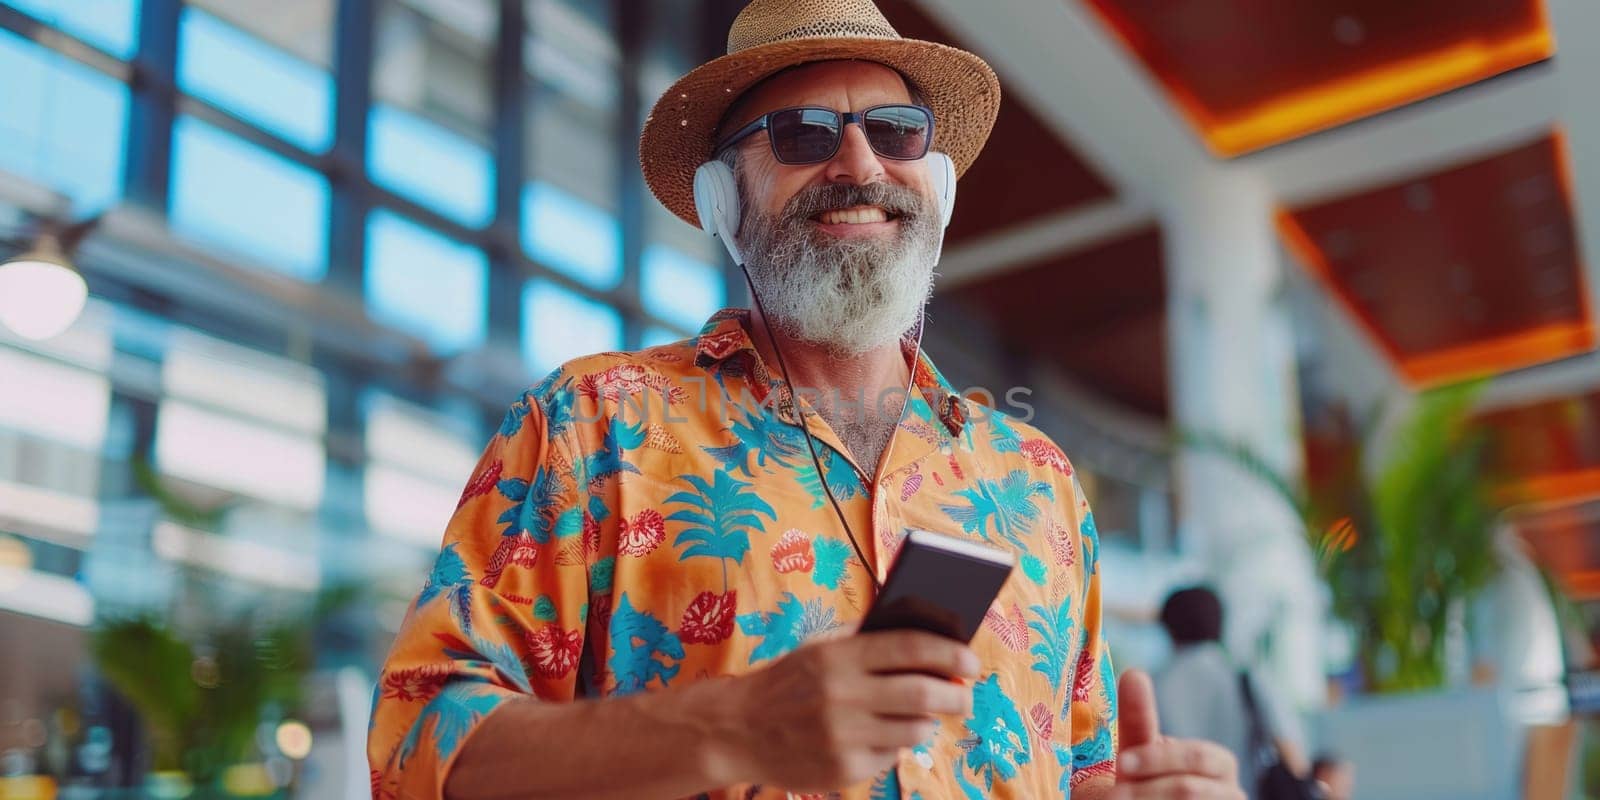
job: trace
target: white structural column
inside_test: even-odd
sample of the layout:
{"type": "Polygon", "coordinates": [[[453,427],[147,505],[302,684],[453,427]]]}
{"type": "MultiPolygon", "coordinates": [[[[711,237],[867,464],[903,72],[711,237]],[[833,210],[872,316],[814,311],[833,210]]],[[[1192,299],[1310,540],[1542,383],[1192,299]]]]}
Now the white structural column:
{"type": "MultiPolygon", "coordinates": [[[[1282,296],[1284,263],[1273,223],[1273,201],[1267,186],[1250,174],[1218,168],[1194,173],[1165,196],[1162,210],[1168,275],[1169,373],[1174,424],[1183,432],[1215,435],[1250,447],[1286,475],[1298,476],[1301,464],[1293,337],[1282,296]]],[[[1300,705],[1319,705],[1324,696],[1322,620],[1325,601],[1299,519],[1292,506],[1275,491],[1225,457],[1185,447],[1176,458],[1180,547],[1206,564],[1227,606],[1227,646],[1236,655],[1255,654],[1270,640],[1271,662],[1266,665],[1280,686],[1289,687],[1300,705]]]]}
{"type": "Polygon", "coordinates": [[[1572,161],[1572,179],[1580,253],[1585,262],[1591,311],[1600,314],[1600,101],[1595,84],[1600,74],[1600,4],[1592,0],[1549,0],[1549,11],[1557,40],[1557,55],[1554,62],[1561,85],[1561,127],[1567,138],[1568,151],[1572,161]]]}

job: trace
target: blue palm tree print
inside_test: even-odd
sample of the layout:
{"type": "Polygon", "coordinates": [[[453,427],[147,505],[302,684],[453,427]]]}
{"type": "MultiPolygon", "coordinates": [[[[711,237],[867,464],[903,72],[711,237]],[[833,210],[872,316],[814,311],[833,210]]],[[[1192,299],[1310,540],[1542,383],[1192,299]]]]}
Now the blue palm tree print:
{"type": "Polygon", "coordinates": [[[441,763],[449,759],[459,747],[465,734],[504,699],[502,695],[469,682],[447,684],[426,706],[411,728],[399,750],[398,765],[403,769],[408,759],[414,752],[424,730],[431,729],[437,750],[437,757],[441,763]]]}
{"type": "Polygon", "coordinates": [[[766,464],[769,457],[779,466],[787,468],[806,452],[806,444],[802,433],[791,424],[759,407],[752,411],[741,406],[737,417],[730,422],[729,429],[736,441],[731,445],[715,447],[703,446],[704,450],[716,458],[726,470],[737,470],[747,477],[753,477],[750,461],[753,453],[755,465],[770,470],[766,464]]]}
{"type": "Polygon", "coordinates": [[[1030,747],[1027,729],[1014,703],[1000,688],[997,675],[992,674],[974,687],[972,717],[965,722],[969,735],[966,744],[972,745],[966,755],[966,766],[976,774],[984,776],[986,790],[992,791],[996,777],[1003,781],[1008,780],[1015,776],[1019,767],[1030,761],[1030,747]]]}
{"type": "Polygon", "coordinates": [[[568,508],[556,514],[561,495],[565,493],[565,481],[555,471],[542,466],[536,469],[532,482],[516,478],[503,479],[497,483],[497,492],[514,503],[498,517],[497,522],[506,525],[501,531],[502,536],[516,536],[526,531],[539,544],[547,543],[553,533],[559,537],[569,536],[581,531],[582,513],[580,508],[568,508]]]}
{"type": "Polygon", "coordinates": [[[1027,625],[1040,639],[1028,651],[1036,658],[1032,670],[1042,673],[1048,679],[1053,690],[1058,690],[1068,670],[1073,641],[1074,625],[1068,598],[1052,610],[1043,605],[1030,605],[1029,614],[1036,618],[1027,625]]]}
{"type": "Polygon", "coordinates": [[[584,457],[583,472],[587,482],[599,481],[622,472],[640,473],[638,468],[624,460],[624,442],[633,442],[635,447],[642,445],[644,438],[642,429],[638,431],[638,437],[634,437],[635,431],[613,420],[607,427],[600,448],[584,457]]]}
{"type": "Polygon", "coordinates": [[[812,572],[813,581],[818,585],[830,589],[838,589],[841,581],[846,573],[846,565],[852,554],[852,547],[842,540],[819,536],[813,542],[816,562],[812,572]]]}
{"type": "Polygon", "coordinates": [[[1018,469],[1010,472],[999,482],[982,478],[975,479],[971,488],[961,490],[956,493],[967,501],[963,505],[941,505],[941,509],[967,533],[981,536],[987,541],[993,542],[991,530],[1020,549],[1027,550],[1021,537],[1041,512],[1034,497],[1041,496],[1050,501],[1054,501],[1054,490],[1050,483],[1043,481],[1031,481],[1027,471],[1018,469]]]}
{"type": "Polygon", "coordinates": [[[470,635],[472,631],[471,598],[473,579],[457,550],[459,543],[451,543],[442,549],[419,596],[418,606],[425,605],[441,595],[447,598],[451,614],[464,633],[470,635]]]}
{"type": "Polygon", "coordinates": [[[739,480],[726,471],[718,471],[711,483],[700,476],[691,474],[679,476],[695,490],[674,493],[666,499],[668,504],[682,504],[688,507],[666,517],[666,521],[686,523],[686,527],[674,538],[674,547],[688,547],[680,555],[680,559],[695,557],[712,557],[722,559],[724,592],[727,587],[727,560],[741,564],[750,547],[749,532],[760,527],[762,516],[775,521],[776,513],[773,508],[753,492],[751,484],[739,480]]]}
{"type": "Polygon", "coordinates": [[[680,639],[652,614],[635,609],[625,591],[619,599],[611,621],[609,635],[612,654],[608,664],[616,683],[615,694],[625,695],[642,691],[655,679],[664,687],[678,674],[680,667],[675,661],[681,661],[686,655],[680,639]]]}
{"type": "Polygon", "coordinates": [[[738,615],[736,620],[741,632],[748,636],[762,637],[762,641],[753,650],[749,659],[750,664],[784,655],[799,646],[802,641],[803,624],[806,616],[806,606],[792,593],[786,593],[776,612],[756,612],[738,615]]]}

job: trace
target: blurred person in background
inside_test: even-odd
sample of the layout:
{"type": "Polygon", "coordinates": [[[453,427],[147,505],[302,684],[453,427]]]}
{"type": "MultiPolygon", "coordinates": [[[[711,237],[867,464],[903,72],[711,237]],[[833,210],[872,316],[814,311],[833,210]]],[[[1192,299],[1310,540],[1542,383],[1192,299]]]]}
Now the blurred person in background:
{"type": "Polygon", "coordinates": [[[1235,666],[1221,643],[1225,615],[1219,596],[1207,587],[1191,587],[1172,592],[1161,607],[1160,620],[1173,645],[1173,657],[1154,679],[1158,710],[1165,730],[1173,735],[1214,741],[1231,750],[1240,766],[1242,786],[1253,800],[1278,800],[1262,794],[1258,786],[1260,777],[1252,766],[1259,764],[1252,736],[1264,735],[1276,749],[1281,762],[1295,777],[1307,774],[1297,719],[1283,710],[1263,684],[1235,666]],[[1243,682],[1249,680],[1253,698],[1245,697],[1243,682]],[[1258,717],[1265,731],[1255,731],[1258,717]]]}
{"type": "Polygon", "coordinates": [[[779,797],[844,789],[846,798],[917,797],[1239,798],[1234,762],[1219,745],[1161,738],[1147,677],[1124,677],[1119,700],[1101,630],[1098,542],[1088,505],[1063,453],[1038,431],[958,395],[921,352],[916,337],[946,221],[941,199],[981,149],[996,115],[1000,89],[992,70],[972,53],[899,37],[869,0],[756,0],[737,17],[726,56],[693,70],[661,96],[641,136],[641,164],[654,195],[687,222],[712,223],[746,255],[757,307],[718,312],[696,338],[632,353],[606,353],[572,360],[529,390],[510,410],[463,494],[431,575],[409,612],[380,677],[368,747],[375,797],[779,797]],[[916,527],[967,536],[1014,551],[1022,562],[972,645],[912,631],[852,636],[905,530],[916,527]],[[718,219],[697,218],[697,170],[722,181],[718,219]],[[1019,487],[996,506],[983,502],[1002,485],[1019,487]],[[817,397],[792,410],[795,385],[817,397]]]}

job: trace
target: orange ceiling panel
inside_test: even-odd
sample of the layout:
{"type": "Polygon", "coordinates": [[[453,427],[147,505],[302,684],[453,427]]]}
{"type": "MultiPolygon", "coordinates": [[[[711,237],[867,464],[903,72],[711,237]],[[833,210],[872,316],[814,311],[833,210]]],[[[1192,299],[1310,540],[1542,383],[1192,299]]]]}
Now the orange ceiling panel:
{"type": "Polygon", "coordinates": [[[1441,172],[1281,212],[1278,226],[1291,248],[1362,323],[1411,384],[1428,385],[1471,376],[1491,374],[1572,355],[1595,347],[1595,333],[1575,229],[1564,138],[1553,133],[1536,141],[1441,172]]]}
{"type": "Polygon", "coordinates": [[[1532,559],[1551,574],[1567,594],[1574,599],[1583,600],[1600,598],[1600,521],[1587,504],[1550,509],[1516,519],[1515,528],[1527,545],[1532,559]]]}
{"type": "Polygon", "coordinates": [[[1499,409],[1480,416],[1479,420],[1491,433],[1493,448],[1493,466],[1507,481],[1507,498],[1514,502],[1560,502],[1600,496],[1600,390],[1576,396],[1550,399],[1515,407],[1499,409]]]}
{"type": "Polygon", "coordinates": [[[1556,48],[1541,0],[1323,0],[1317,3],[1288,0],[1086,0],[1134,56],[1146,66],[1215,154],[1229,157],[1292,139],[1452,90],[1548,58],[1556,48]]]}

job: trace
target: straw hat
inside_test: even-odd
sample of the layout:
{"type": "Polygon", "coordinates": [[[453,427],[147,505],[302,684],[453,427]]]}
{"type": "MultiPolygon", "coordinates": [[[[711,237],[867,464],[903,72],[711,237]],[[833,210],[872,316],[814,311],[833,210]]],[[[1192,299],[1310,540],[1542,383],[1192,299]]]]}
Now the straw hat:
{"type": "Polygon", "coordinates": [[[650,189],[665,207],[690,224],[699,225],[692,192],[695,170],[711,156],[717,124],[735,100],[749,88],[782,69],[806,63],[831,60],[862,60],[880,63],[900,72],[921,91],[935,116],[934,150],[950,155],[959,177],[976,159],[995,121],[1000,102],[1000,85],[991,67],[973,53],[933,42],[902,38],[870,0],[753,0],[739,13],[728,35],[727,55],[700,66],[681,78],[659,98],[643,127],[640,144],[641,167],[650,189]]]}

